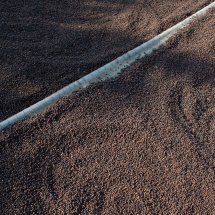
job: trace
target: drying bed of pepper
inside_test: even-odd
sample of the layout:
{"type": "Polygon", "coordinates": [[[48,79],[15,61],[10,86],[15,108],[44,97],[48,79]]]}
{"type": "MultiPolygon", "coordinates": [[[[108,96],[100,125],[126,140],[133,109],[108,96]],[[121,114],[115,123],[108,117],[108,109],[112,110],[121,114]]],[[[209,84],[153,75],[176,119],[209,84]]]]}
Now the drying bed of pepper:
{"type": "Polygon", "coordinates": [[[62,99],[53,106],[44,111],[4,129],[0,134],[0,140],[1,152],[0,156],[1,184],[0,188],[1,198],[1,214],[96,214],[186,214],[213,214],[215,210],[215,71],[215,40],[214,36],[215,28],[215,11],[211,10],[206,14],[171,38],[167,45],[159,49],[150,56],[138,61],[128,68],[124,70],[118,78],[96,84],[84,90],[62,99]]]}

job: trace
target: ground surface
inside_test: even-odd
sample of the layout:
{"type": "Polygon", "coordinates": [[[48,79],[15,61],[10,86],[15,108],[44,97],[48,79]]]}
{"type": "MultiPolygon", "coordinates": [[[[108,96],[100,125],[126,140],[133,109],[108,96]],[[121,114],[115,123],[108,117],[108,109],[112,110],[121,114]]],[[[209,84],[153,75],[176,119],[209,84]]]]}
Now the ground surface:
{"type": "Polygon", "coordinates": [[[215,208],[215,71],[215,40],[214,36],[215,28],[215,11],[213,10],[171,39],[167,46],[163,47],[150,56],[134,64],[125,70],[119,78],[93,86],[84,91],[60,100],[57,104],[43,112],[20,122],[0,132],[0,139],[1,153],[0,157],[1,171],[1,214],[140,214],[214,214],[215,208]]]}
{"type": "Polygon", "coordinates": [[[24,109],[51,94],[70,83],[100,67],[124,53],[156,35],[187,17],[213,1],[211,0],[186,0],[174,1],[170,0],[158,1],[149,0],[145,1],[135,0],[128,1],[124,0],[82,0],[42,1],[32,1],[10,0],[3,2],[0,6],[0,17],[1,21],[0,32],[1,40],[0,45],[1,49],[0,64],[0,121],[24,109]]]}

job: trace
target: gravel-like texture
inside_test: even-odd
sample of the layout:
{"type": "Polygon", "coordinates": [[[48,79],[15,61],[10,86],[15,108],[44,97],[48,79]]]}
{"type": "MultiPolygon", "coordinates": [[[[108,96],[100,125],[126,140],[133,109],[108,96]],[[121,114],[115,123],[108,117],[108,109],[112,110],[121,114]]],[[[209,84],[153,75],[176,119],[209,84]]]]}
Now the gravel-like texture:
{"type": "Polygon", "coordinates": [[[145,1],[133,0],[107,0],[103,1],[99,0],[91,0],[33,1],[9,0],[3,1],[0,5],[0,35],[1,39],[0,44],[1,49],[0,62],[0,121],[24,109],[51,94],[70,83],[100,67],[124,53],[156,35],[187,17],[212,2],[214,0],[187,0],[175,1],[169,0],[157,1],[149,0],[145,1]]]}
{"type": "Polygon", "coordinates": [[[176,215],[187,214],[214,214],[215,208],[215,36],[215,11],[211,10],[207,15],[200,19],[171,39],[168,45],[157,51],[151,56],[137,62],[123,72],[119,78],[92,86],[86,90],[60,100],[57,104],[43,112],[20,122],[0,132],[0,140],[1,152],[0,157],[1,173],[0,196],[1,194],[0,214],[46,214],[50,215],[107,214],[172,214],[176,215]]]}

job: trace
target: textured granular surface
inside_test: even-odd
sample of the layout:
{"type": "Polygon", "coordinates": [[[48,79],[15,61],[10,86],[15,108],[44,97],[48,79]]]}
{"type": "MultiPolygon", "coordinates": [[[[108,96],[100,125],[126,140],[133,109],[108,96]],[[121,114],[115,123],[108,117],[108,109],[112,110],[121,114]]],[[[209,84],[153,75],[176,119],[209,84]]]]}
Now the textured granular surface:
{"type": "Polygon", "coordinates": [[[46,214],[50,215],[83,214],[172,214],[176,215],[187,214],[214,214],[215,208],[215,60],[215,11],[210,10],[203,18],[196,21],[177,35],[164,47],[157,51],[152,55],[134,64],[125,70],[119,78],[94,85],[86,90],[60,100],[57,104],[43,112],[20,122],[0,132],[0,140],[1,152],[0,157],[1,183],[0,187],[1,201],[1,214],[46,214]]]}
{"type": "Polygon", "coordinates": [[[24,109],[51,94],[70,83],[78,79],[109,62],[124,53],[165,30],[207,5],[214,0],[185,0],[175,1],[169,0],[157,1],[149,0],[145,1],[133,0],[72,0],[53,1],[48,0],[42,1],[27,0],[29,1],[13,0],[4,0],[0,6],[0,38],[1,36],[0,45],[1,49],[0,64],[0,121],[24,109]]]}

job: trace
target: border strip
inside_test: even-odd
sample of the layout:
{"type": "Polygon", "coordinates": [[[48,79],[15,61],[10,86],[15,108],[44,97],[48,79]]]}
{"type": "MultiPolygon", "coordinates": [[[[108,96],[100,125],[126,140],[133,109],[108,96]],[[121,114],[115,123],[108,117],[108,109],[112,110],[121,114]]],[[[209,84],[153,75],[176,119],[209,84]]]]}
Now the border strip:
{"type": "Polygon", "coordinates": [[[160,46],[165,44],[168,39],[172,36],[177,33],[177,31],[185,27],[186,26],[197,17],[205,13],[209,9],[215,7],[215,1],[204,8],[182,21],[174,26],[170,28],[143,44],[126,53],[114,60],[89,74],[70,84],[60,90],[40,101],[18,113],[1,122],[0,123],[0,131],[8,126],[13,124],[19,120],[25,118],[38,112],[53,104],[61,98],[74,92],[85,88],[91,84],[111,78],[116,77],[120,73],[122,69],[127,67],[138,59],[142,58],[147,55],[151,54],[154,50],[158,49],[160,46]]]}

